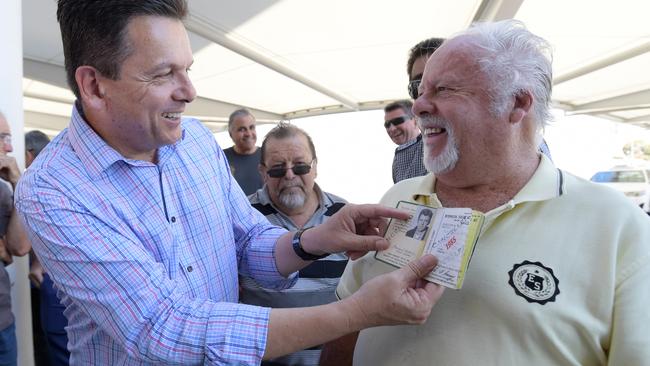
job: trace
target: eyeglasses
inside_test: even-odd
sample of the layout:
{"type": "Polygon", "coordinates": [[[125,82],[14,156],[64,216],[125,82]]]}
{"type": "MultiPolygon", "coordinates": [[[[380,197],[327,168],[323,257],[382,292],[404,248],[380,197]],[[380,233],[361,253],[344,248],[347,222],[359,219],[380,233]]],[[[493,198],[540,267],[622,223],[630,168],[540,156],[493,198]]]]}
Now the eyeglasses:
{"type": "Polygon", "coordinates": [[[0,133],[0,142],[1,142],[6,145],[8,145],[12,144],[12,138],[11,134],[6,133],[2,133],[1,135],[0,133]]]}
{"type": "Polygon", "coordinates": [[[397,126],[400,125],[406,121],[411,119],[406,116],[400,116],[387,121],[385,121],[384,125],[387,130],[389,128],[392,123],[393,126],[397,126]]]}
{"type": "Polygon", "coordinates": [[[414,79],[409,82],[408,87],[408,92],[410,97],[414,100],[418,98],[419,94],[418,90],[421,82],[421,79],[414,79]]]}
{"type": "Polygon", "coordinates": [[[287,171],[291,169],[294,175],[300,176],[310,173],[314,160],[309,164],[301,163],[294,165],[290,168],[284,167],[276,167],[268,169],[266,173],[267,173],[269,177],[276,178],[281,178],[285,176],[287,171]]]}

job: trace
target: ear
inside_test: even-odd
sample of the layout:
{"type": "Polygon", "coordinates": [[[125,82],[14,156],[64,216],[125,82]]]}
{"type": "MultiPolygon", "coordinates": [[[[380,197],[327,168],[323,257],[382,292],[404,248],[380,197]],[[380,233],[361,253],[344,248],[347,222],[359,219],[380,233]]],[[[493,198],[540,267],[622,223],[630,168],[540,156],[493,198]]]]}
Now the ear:
{"type": "Polygon", "coordinates": [[[260,164],[258,164],[258,171],[265,185],[267,182],[268,176],[266,173],[266,168],[264,165],[260,164]]]}
{"type": "Polygon", "coordinates": [[[79,66],[75,72],[75,78],[80,94],[82,101],[87,108],[96,109],[103,108],[105,92],[103,85],[101,83],[101,74],[93,66],[79,66]]]}
{"type": "Polygon", "coordinates": [[[514,95],[515,99],[513,108],[509,116],[509,122],[513,124],[519,123],[530,113],[532,106],[533,101],[533,97],[531,93],[527,90],[520,90],[514,95]]]}
{"type": "Polygon", "coordinates": [[[25,167],[28,167],[34,159],[35,158],[33,153],[31,151],[27,150],[25,150],[25,167]]]}
{"type": "Polygon", "coordinates": [[[317,170],[318,160],[316,159],[314,159],[312,167],[312,169],[314,173],[314,179],[316,179],[318,174],[317,170]]]}

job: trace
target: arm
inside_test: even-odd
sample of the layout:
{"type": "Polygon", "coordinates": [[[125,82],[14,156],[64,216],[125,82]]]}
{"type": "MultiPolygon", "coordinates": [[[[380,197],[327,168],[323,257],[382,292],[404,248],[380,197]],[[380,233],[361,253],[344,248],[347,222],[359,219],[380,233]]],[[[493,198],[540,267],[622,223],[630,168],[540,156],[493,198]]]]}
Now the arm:
{"type": "MultiPolygon", "coordinates": [[[[647,328],[650,323],[650,312],[647,307],[650,302],[650,287],[647,282],[650,277],[650,227],[647,216],[641,211],[637,209],[630,211],[628,216],[620,219],[626,224],[615,231],[621,234],[616,236],[617,245],[616,258],[616,285],[611,299],[613,311],[610,324],[609,343],[602,345],[607,355],[607,365],[639,365],[647,363],[650,358],[650,333],[647,328]]],[[[601,301],[610,301],[606,294],[601,301]]]]}
{"type": "Polygon", "coordinates": [[[28,195],[19,188],[17,208],[23,218],[39,258],[57,286],[64,294],[62,302],[76,319],[85,319],[99,330],[88,329],[108,347],[119,345],[129,356],[143,361],[184,364],[243,363],[259,362],[265,346],[269,309],[217,301],[203,297],[188,296],[191,290],[181,274],[173,276],[136,235],[114,220],[104,220],[51,187],[37,189],[28,195]]]}
{"type": "MultiPolygon", "coordinates": [[[[31,246],[26,233],[19,220],[16,211],[13,207],[13,201],[11,207],[12,207],[7,228],[6,237],[6,248],[10,254],[17,256],[23,256],[29,253],[31,246]]],[[[10,156],[0,156],[0,178],[8,182],[14,191],[21,176],[20,170],[14,157],[10,156]]]]}
{"type": "Polygon", "coordinates": [[[437,263],[437,259],[430,255],[426,255],[401,269],[378,277],[365,284],[361,289],[351,296],[343,300],[325,305],[308,308],[276,309],[271,310],[267,345],[264,357],[271,358],[320,344],[369,327],[385,325],[408,324],[423,324],[429,315],[433,306],[443,293],[443,287],[420,279],[433,269],[437,263]]]}
{"type": "MultiPolygon", "coordinates": [[[[389,245],[388,241],[380,236],[385,230],[387,224],[385,218],[393,218],[406,219],[410,215],[400,210],[379,205],[359,205],[347,204],[326,222],[304,232],[301,241],[304,250],[309,253],[317,255],[327,253],[346,252],[353,259],[357,259],[369,251],[386,249],[389,245]]],[[[276,265],[281,274],[286,275],[299,270],[312,262],[300,259],[294,252],[291,241],[294,233],[286,233],[279,238],[276,245],[275,254],[276,265]]]]}
{"type": "Polygon", "coordinates": [[[15,209],[13,209],[10,217],[6,236],[7,248],[10,253],[15,256],[23,256],[29,253],[31,249],[31,244],[23,226],[20,221],[17,213],[15,209]]]}
{"type": "Polygon", "coordinates": [[[13,258],[6,248],[6,241],[5,237],[1,237],[0,240],[0,258],[5,266],[10,264],[13,263],[13,258]]]}
{"type": "Polygon", "coordinates": [[[28,276],[33,285],[39,289],[43,282],[44,270],[38,258],[35,254],[33,250],[30,253],[30,270],[28,276]]]}

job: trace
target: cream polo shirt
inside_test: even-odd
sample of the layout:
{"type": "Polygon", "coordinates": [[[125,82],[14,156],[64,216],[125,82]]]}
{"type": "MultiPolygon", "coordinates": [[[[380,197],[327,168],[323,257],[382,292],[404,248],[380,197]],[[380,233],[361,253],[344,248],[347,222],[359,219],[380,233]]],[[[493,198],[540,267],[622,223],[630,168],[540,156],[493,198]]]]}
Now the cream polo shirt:
{"type": "MultiPolygon", "coordinates": [[[[446,290],[423,326],[376,327],[362,331],[357,342],[354,365],[591,365],[647,365],[650,361],[650,219],[621,194],[609,188],[589,182],[557,169],[545,156],[532,178],[510,202],[487,213],[483,228],[461,290],[446,290]]],[[[347,297],[372,277],[394,270],[390,265],[375,260],[373,252],[356,261],[350,261],[337,288],[339,298],[347,297]]],[[[435,179],[431,174],[400,182],[391,188],[382,199],[383,204],[394,207],[399,200],[427,202],[433,206],[441,206],[433,191],[435,179]]]]}

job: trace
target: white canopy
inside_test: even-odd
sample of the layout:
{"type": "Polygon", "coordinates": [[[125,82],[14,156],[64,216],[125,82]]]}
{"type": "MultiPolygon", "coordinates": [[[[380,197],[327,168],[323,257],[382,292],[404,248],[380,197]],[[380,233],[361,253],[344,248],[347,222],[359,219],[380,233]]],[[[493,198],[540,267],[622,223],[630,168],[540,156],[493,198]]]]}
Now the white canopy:
{"type": "MultiPolygon", "coordinates": [[[[197,116],[216,132],[223,129],[227,116],[240,105],[250,108],[260,122],[273,122],[313,115],[382,108],[383,104],[393,100],[406,98],[406,59],[409,48],[419,41],[433,36],[446,37],[469,26],[474,21],[514,18],[522,20],[531,31],[549,40],[554,47],[554,105],[571,113],[592,114],[627,123],[650,126],[650,3],[646,0],[593,1],[585,0],[401,0],[251,0],[247,1],[189,0],[190,14],[186,22],[196,60],[190,74],[199,96],[187,109],[186,114],[197,116]]],[[[62,49],[54,0],[23,0],[24,76],[23,89],[26,130],[37,128],[53,134],[66,127],[74,98],[65,83],[62,49]]]]}

